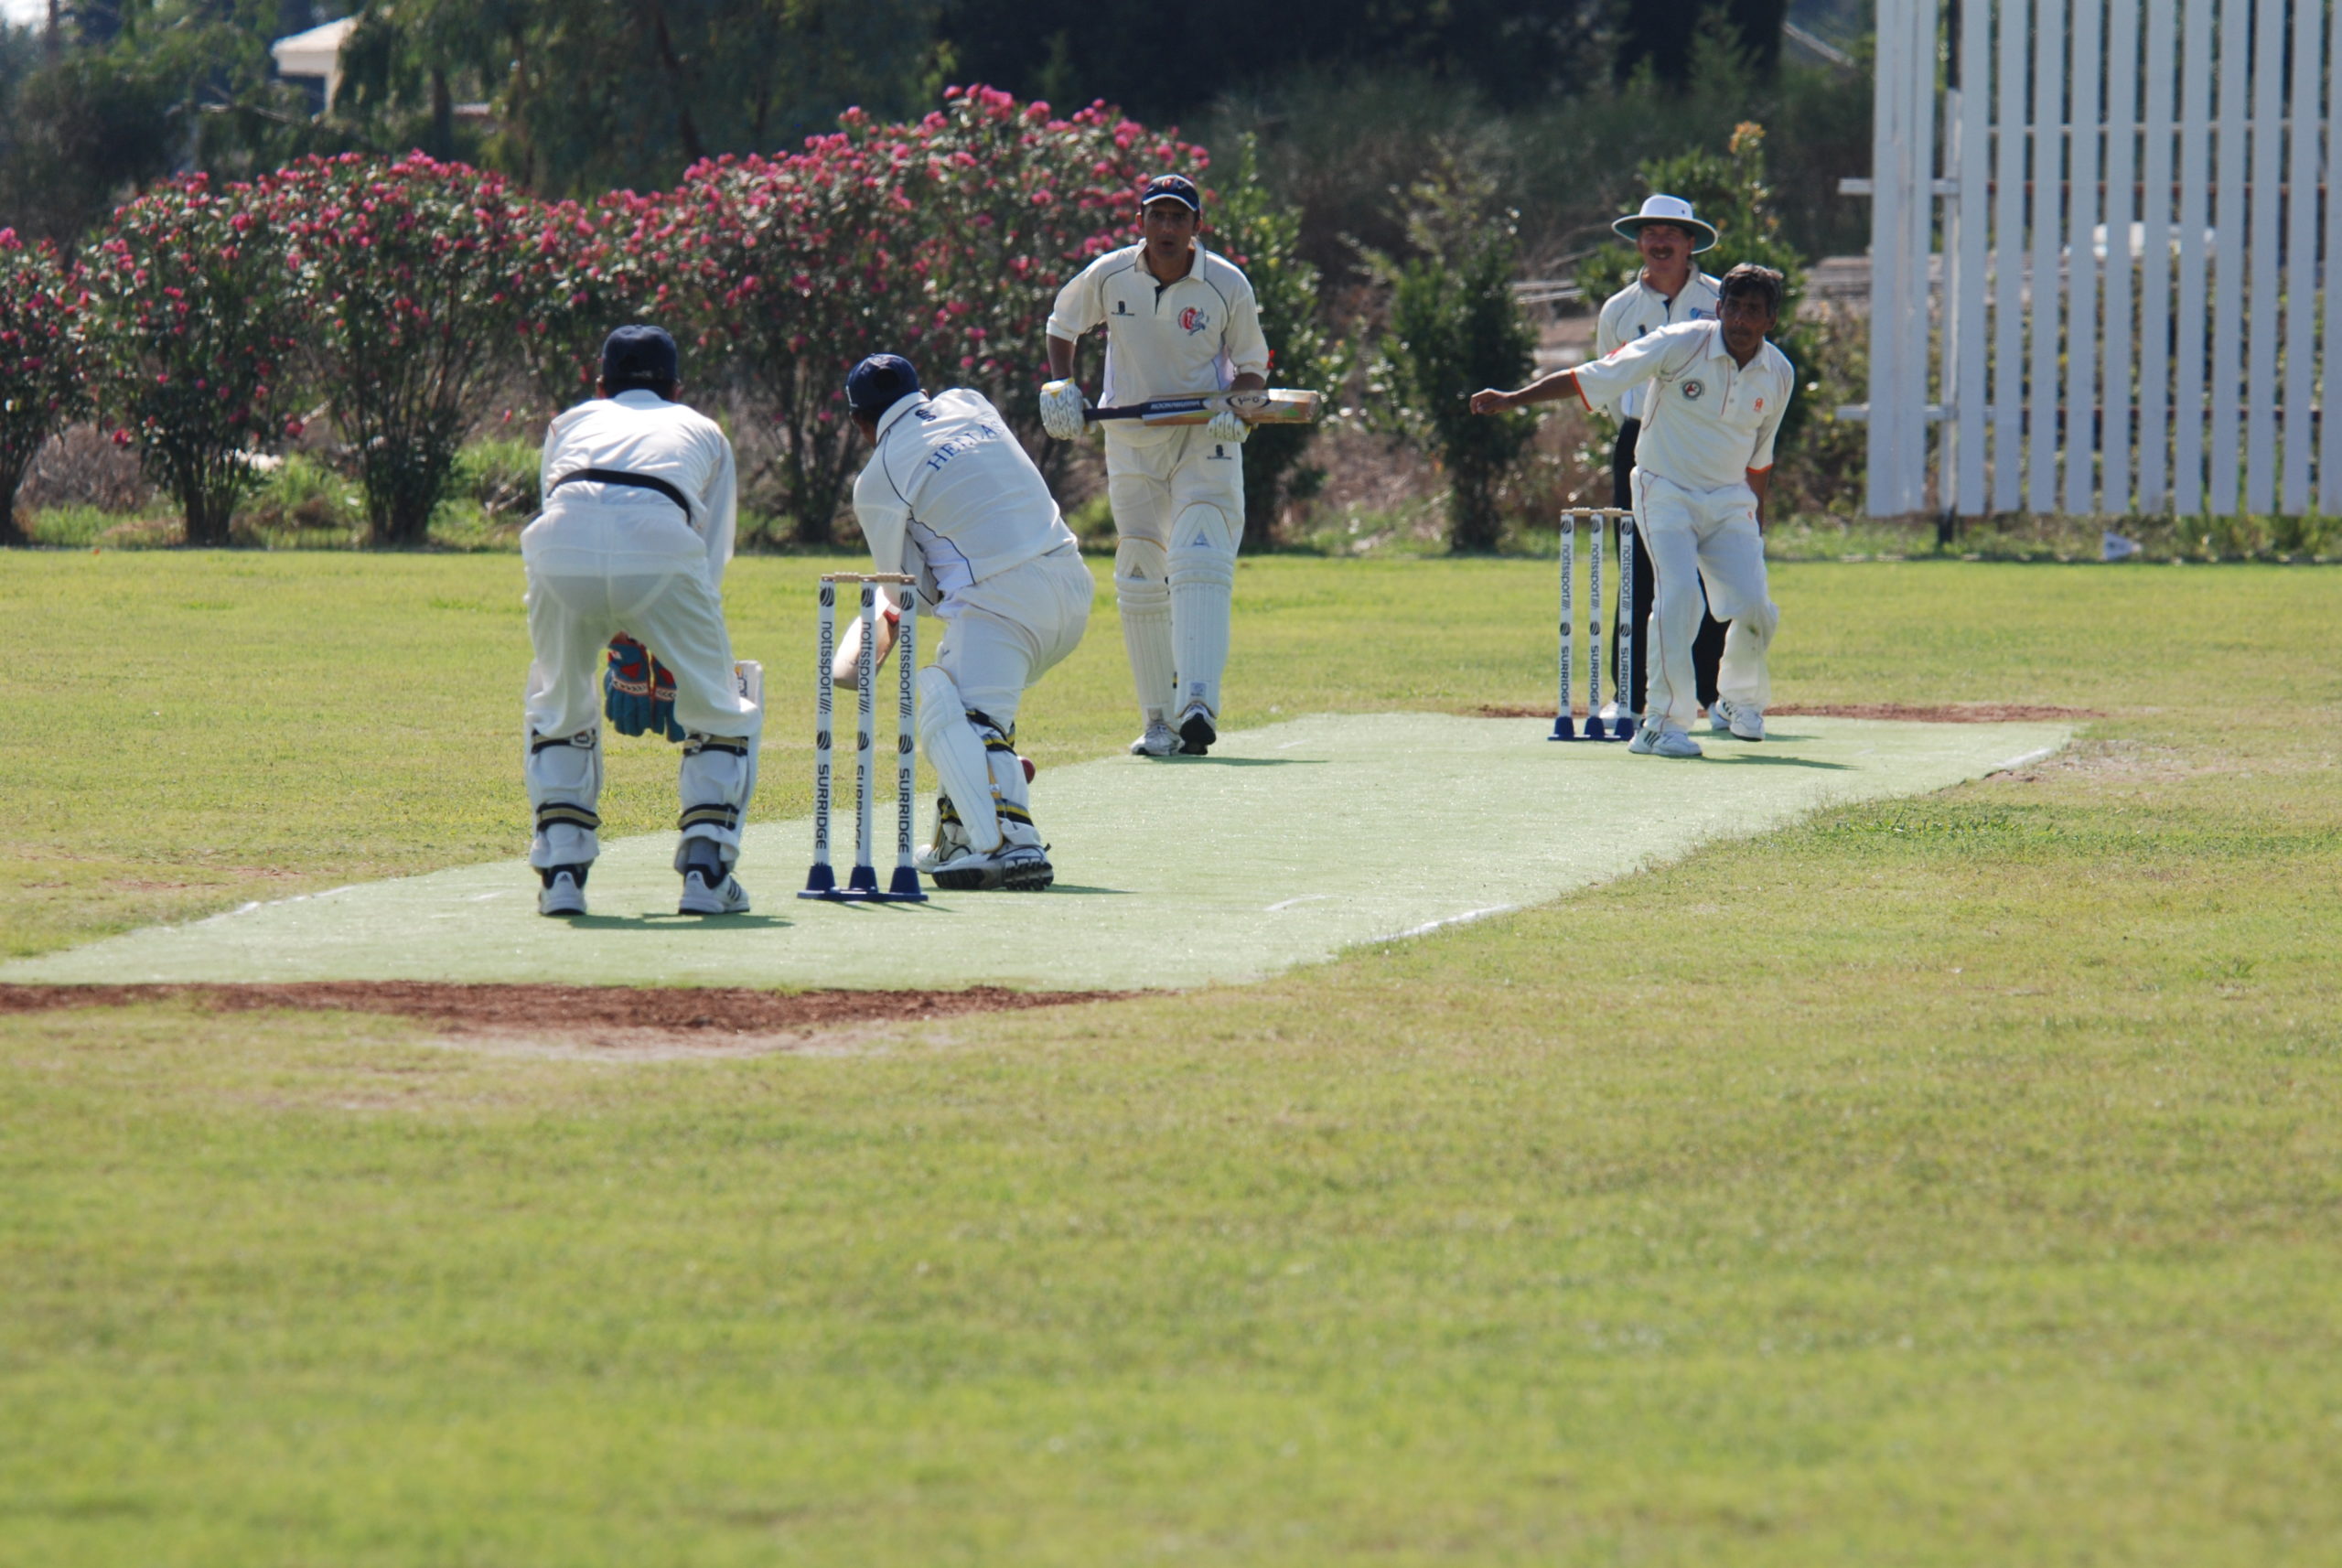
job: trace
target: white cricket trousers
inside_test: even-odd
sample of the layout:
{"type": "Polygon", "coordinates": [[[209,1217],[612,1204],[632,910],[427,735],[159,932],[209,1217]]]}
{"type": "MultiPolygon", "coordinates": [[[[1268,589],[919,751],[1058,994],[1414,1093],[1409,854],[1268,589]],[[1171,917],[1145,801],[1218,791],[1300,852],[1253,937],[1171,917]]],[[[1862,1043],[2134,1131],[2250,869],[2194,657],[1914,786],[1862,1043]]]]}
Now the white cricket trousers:
{"type": "Polygon", "coordinates": [[[1118,606],[1139,708],[1150,723],[1198,703],[1216,715],[1221,712],[1221,685],[1230,650],[1232,590],[1244,517],[1241,445],[1214,441],[1201,425],[1126,435],[1110,426],[1105,446],[1109,497],[1118,535],[1115,578],[1118,606]]]}
{"type": "Polygon", "coordinates": [[[1706,608],[1720,620],[1729,620],[1717,681],[1722,697],[1764,706],[1770,697],[1767,655],[1779,614],[1768,595],[1762,538],[1756,524],[1755,495],[1745,484],[1710,491],[1691,489],[1638,467],[1631,476],[1638,532],[1656,575],[1655,602],[1644,641],[1649,667],[1645,720],[1688,731],[1699,710],[1692,650],[1703,616],[1702,581],[1706,585],[1706,608]]]}
{"type": "Polygon", "coordinates": [[[737,691],[733,653],[717,592],[708,582],[707,546],[665,499],[646,492],[643,502],[555,499],[521,534],[532,657],[524,699],[529,749],[525,772],[538,823],[531,860],[537,866],[589,863],[596,856],[605,649],[620,630],[642,642],[674,676],[676,721],[694,737],[685,747],[679,783],[684,811],[679,822],[686,844],[694,837],[714,843],[727,866],[737,855],[743,818],[753,789],[762,710],[737,691]],[[744,744],[710,746],[701,736],[744,744]]]}
{"type": "Polygon", "coordinates": [[[953,679],[965,707],[984,714],[1005,733],[1013,731],[1025,691],[1076,649],[1086,630],[1095,584],[1077,548],[1068,543],[1048,554],[1009,568],[949,595],[935,611],[945,626],[933,661],[953,679]]]}

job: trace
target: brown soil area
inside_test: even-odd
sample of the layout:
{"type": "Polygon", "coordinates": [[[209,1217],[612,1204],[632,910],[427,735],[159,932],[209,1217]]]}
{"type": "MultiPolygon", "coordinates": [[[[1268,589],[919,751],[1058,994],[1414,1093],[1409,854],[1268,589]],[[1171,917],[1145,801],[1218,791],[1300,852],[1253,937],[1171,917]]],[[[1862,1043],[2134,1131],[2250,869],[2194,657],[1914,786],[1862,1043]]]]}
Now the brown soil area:
{"type": "MultiPolygon", "coordinates": [[[[1766,709],[1767,718],[1803,715],[1938,723],[1994,723],[2090,719],[2103,716],[2094,710],[2044,705],[1971,703],[1925,705],[1882,703],[1848,704],[1787,704],[1766,709]]],[[[1553,718],[1552,708],[1484,705],[1473,711],[1476,716],[1493,718],[1553,718]]]]}
{"type": "Polygon", "coordinates": [[[216,984],[42,985],[0,984],[0,1015],[178,1000],[221,1014],[268,1009],[331,1010],[387,1014],[425,1020],[451,1034],[584,1035],[620,1030],[718,1043],[729,1036],[771,1036],[884,1024],[929,1021],[967,1014],[1117,999],[1124,993],[1023,993],[990,986],[954,991],[882,992],[834,990],[794,993],[738,988],[678,989],[398,982],[320,982],[280,984],[216,984]]]}

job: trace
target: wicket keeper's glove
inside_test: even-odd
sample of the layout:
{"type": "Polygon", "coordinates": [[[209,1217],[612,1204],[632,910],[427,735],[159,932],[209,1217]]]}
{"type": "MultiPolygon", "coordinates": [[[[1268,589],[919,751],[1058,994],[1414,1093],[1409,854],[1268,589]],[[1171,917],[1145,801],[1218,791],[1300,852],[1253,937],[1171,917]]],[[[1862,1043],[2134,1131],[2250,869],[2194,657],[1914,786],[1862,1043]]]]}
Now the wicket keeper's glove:
{"type": "Polygon", "coordinates": [[[621,735],[658,734],[673,742],[681,742],[686,734],[673,717],[674,679],[671,671],[656,661],[642,644],[620,633],[609,645],[605,679],[606,712],[614,728],[621,735]]]}

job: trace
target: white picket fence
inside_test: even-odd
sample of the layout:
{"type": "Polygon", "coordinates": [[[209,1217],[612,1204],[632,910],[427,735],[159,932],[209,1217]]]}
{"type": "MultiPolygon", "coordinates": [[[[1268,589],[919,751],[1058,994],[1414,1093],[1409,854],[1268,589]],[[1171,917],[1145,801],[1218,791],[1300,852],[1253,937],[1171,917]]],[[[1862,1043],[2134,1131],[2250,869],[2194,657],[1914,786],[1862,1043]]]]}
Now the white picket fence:
{"type": "Polygon", "coordinates": [[[2342,307],[2324,313],[2327,259],[2342,254],[2342,201],[2325,200],[2333,158],[2326,93],[2336,90],[2334,0],[1878,0],[1867,503],[1872,514],[2342,512],[2342,420],[2319,418],[2330,365],[2342,376],[2342,307]]]}

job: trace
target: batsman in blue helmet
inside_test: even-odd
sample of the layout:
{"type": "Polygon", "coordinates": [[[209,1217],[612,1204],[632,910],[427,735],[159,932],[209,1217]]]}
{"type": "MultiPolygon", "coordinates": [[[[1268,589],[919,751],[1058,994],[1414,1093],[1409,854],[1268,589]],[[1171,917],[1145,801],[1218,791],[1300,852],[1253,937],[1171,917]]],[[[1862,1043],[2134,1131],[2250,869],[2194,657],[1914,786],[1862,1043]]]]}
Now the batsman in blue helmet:
{"type": "MultiPolygon", "coordinates": [[[[848,409],[873,452],[854,489],[854,508],[877,571],[916,576],[923,599],[946,627],[931,665],[918,674],[919,743],[942,784],[934,834],[919,857],[919,869],[944,889],[1037,891],[1050,886],[1056,874],[1032,814],[1029,768],[1014,746],[1026,690],[1077,647],[1087,627],[1092,580],[1046,482],[996,408],[979,392],[959,388],[929,394],[908,360],[877,353],[855,366],[846,381],[848,409]]],[[[860,649],[858,622],[837,654],[837,678],[850,681],[860,649]]],[[[892,606],[878,626],[878,659],[891,648],[899,608],[892,606]]]]}

